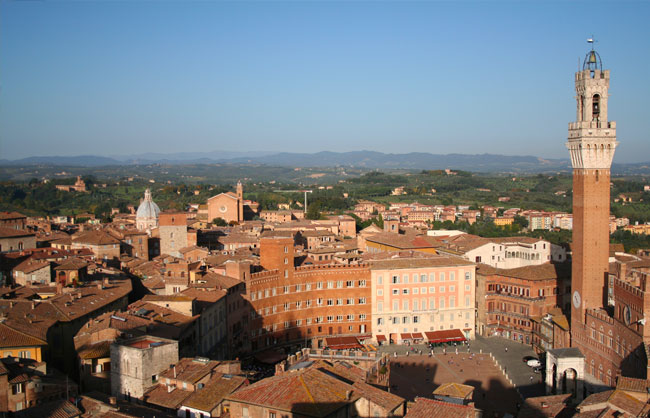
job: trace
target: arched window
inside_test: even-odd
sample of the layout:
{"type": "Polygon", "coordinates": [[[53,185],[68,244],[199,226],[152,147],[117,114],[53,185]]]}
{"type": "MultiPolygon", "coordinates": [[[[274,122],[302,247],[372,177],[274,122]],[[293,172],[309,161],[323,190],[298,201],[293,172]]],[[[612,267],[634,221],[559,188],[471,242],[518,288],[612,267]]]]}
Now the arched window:
{"type": "Polygon", "coordinates": [[[19,241],[18,246],[18,250],[22,250],[24,249],[24,245],[22,241],[19,241]]]}
{"type": "Polygon", "coordinates": [[[595,94],[592,99],[592,120],[597,122],[599,121],[600,113],[600,96],[599,94],[595,94]]]}

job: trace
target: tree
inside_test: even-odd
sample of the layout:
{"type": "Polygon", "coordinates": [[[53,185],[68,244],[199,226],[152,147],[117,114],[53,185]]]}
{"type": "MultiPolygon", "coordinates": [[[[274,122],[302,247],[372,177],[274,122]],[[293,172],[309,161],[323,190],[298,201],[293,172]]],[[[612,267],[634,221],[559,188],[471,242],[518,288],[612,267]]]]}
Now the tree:
{"type": "Polygon", "coordinates": [[[306,215],[306,218],[312,220],[316,220],[320,219],[321,215],[320,210],[321,206],[319,202],[313,202],[308,208],[306,215]]]}
{"type": "Polygon", "coordinates": [[[217,217],[211,222],[215,225],[221,227],[228,226],[228,224],[223,218],[219,217],[217,217]]]}

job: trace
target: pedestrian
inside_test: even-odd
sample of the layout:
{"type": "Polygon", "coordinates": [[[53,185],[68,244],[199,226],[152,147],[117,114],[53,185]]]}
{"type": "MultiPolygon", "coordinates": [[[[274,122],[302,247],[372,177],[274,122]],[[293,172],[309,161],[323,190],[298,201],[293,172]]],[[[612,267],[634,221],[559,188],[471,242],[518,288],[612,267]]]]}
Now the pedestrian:
{"type": "Polygon", "coordinates": [[[508,347],[505,347],[505,351],[507,354],[508,350],[508,347]]]}
{"type": "Polygon", "coordinates": [[[530,376],[530,380],[531,384],[534,378],[533,376],[530,376]]]}
{"type": "Polygon", "coordinates": [[[394,354],[394,358],[397,358],[397,353],[395,350],[394,354]]]}

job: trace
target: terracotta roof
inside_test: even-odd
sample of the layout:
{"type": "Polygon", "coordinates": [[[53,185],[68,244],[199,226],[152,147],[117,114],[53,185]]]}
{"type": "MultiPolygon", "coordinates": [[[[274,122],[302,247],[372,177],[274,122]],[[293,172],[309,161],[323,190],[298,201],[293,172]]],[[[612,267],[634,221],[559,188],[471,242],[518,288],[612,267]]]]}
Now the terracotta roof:
{"type": "Polygon", "coordinates": [[[0,214],[0,220],[8,220],[15,219],[26,218],[26,216],[14,211],[1,211],[0,214]]]}
{"type": "Polygon", "coordinates": [[[435,248],[443,245],[434,237],[410,235],[405,235],[388,232],[383,232],[365,238],[367,242],[373,242],[401,249],[410,249],[435,248]]]}
{"type": "Polygon", "coordinates": [[[457,383],[444,383],[434,390],[432,394],[436,395],[464,399],[471,395],[474,390],[474,386],[465,385],[457,383]]]}
{"type": "Polygon", "coordinates": [[[191,302],[195,298],[179,294],[173,294],[171,295],[145,295],[142,299],[142,301],[151,302],[161,301],[178,302],[191,302]]]}
{"type": "Polygon", "coordinates": [[[208,272],[200,276],[198,274],[196,277],[196,281],[191,285],[194,287],[213,287],[219,289],[224,289],[226,290],[239,285],[243,283],[243,282],[235,278],[212,272],[208,272]],[[205,281],[205,283],[199,283],[199,281],[205,281]]]}
{"type": "Polygon", "coordinates": [[[76,257],[72,257],[64,260],[56,267],[54,269],[55,271],[66,270],[78,270],[88,266],[88,263],[84,260],[76,257]]]}
{"type": "Polygon", "coordinates": [[[146,402],[155,405],[170,409],[177,409],[181,406],[182,402],[192,394],[192,392],[178,388],[174,388],[170,391],[167,386],[163,384],[159,384],[152,389],[145,393],[144,398],[146,402]]]}
{"type": "Polygon", "coordinates": [[[41,269],[50,267],[50,263],[45,260],[40,260],[30,257],[13,268],[14,271],[19,271],[28,274],[41,269]]]}
{"type": "Polygon", "coordinates": [[[521,418],[565,417],[571,417],[573,410],[567,405],[571,400],[571,394],[560,394],[558,395],[532,397],[525,399],[524,404],[516,417],[521,418]]]}
{"type": "Polygon", "coordinates": [[[644,394],[648,394],[647,390],[650,386],[647,380],[621,376],[618,376],[616,384],[616,389],[628,391],[639,392],[644,394]]]}
{"type": "Polygon", "coordinates": [[[645,406],[645,403],[626,393],[622,390],[615,389],[594,394],[586,398],[578,407],[581,413],[597,409],[604,410],[612,407],[617,410],[621,410],[633,416],[638,416],[645,406]]]}
{"type": "Polygon", "coordinates": [[[241,389],[225,398],[235,402],[257,405],[290,412],[296,415],[311,417],[325,417],[355,401],[360,397],[358,391],[353,391],[346,400],[346,392],[351,390],[352,386],[317,369],[309,368],[268,378],[241,389]]]}
{"type": "Polygon", "coordinates": [[[178,250],[182,254],[188,253],[188,252],[196,250],[205,251],[203,252],[209,253],[209,251],[207,248],[201,247],[195,245],[184,247],[178,250]]]}
{"type": "Polygon", "coordinates": [[[79,350],[78,349],[78,354],[81,359],[89,359],[110,358],[110,349],[111,341],[101,341],[101,342],[87,346],[79,350]]]}
{"type": "Polygon", "coordinates": [[[409,408],[405,418],[430,418],[434,417],[455,418],[474,418],[476,415],[476,410],[471,406],[461,405],[420,397],[416,397],[414,402],[409,408]]]}
{"type": "Polygon", "coordinates": [[[103,231],[87,231],[73,237],[72,240],[75,243],[85,244],[92,245],[106,245],[119,244],[120,241],[115,238],[109,234],[103,231]]]}
{"type": "Polygon", "coordinates": [[[431,257],[421,258],[402,257],[385,260],[368,260],[371,264],[371,270],[404,269],[422,268],[448,266],[458,266],[465,265],[469,266],[474,265],[474,263],[463,258],[454,256],[440,255],[432,255],[431,257]]]}
{"type": "Polygon", "coordinates": [[[406,400],[396,395],[377,388],[360,381],[356,381],[353,385],[353,391],[360,395],[362,397],[385,409],[388,412],[392,411],[404,404],[406,400]]]}
{"type": "Polygon", "coordinates": [[[0,226],[0,238],[18,237],[29,236],[35,236],[35,233],[33,233],[27,230],[19,230],[11,228],[5,227],[0,226]]]}
{"type": "Polygon", "coordinates": [[[162,377],[171,378],[193,384],[203,378],[219,365],[219,362],[214,360],[204,361],[193,358],[183,358],[173,366],[159,374],[162,377]]]}
{"type": "Polygon", "coordinates": [[[224,398],[234,392],[239,388],[247,383],[247,378],[240,376],[234,376],[224,377],[225,375],[221,373],[216,373],[203,388],[192,393],[181,405],[207,412],[213,409],[222,402],[224,398]]]}
{"type": "Polygon", "coordinates": [[[35,337],[12,328],[4,323],[0,323],[0,348],[22,347],[35,346],[43,346],[47,345],[46,340],[35,337]]]}
{"type": "Polygon", "coordinates": [[[81,411],[73,404],[70,401],[63,399],[53,401],[39,404],[14,413],[14,417],[19,418],[72,418],[81,416],[81,411]]]}
{"type": "Polygon", "coordinates": [[[544,264],[527,266],[510,269],[492,269],[484,268],[482,264],[479,270],[480,274],[487,275],[496,275],[527,280],[546,280],[555,279],[563,277],[567,277],[570,273],[570,267],[567,263],[563,264],[556,264],[546,263],[544,264]]]}

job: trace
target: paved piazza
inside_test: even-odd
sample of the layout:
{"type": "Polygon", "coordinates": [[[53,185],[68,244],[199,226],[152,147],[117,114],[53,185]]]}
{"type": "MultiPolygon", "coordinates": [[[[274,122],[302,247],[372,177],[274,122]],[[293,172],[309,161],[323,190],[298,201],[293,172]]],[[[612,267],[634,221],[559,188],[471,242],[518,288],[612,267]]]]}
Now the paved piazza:
{"type": "Polygon", "coordinates": [[[516,415],[517,407],[525,397],[544,395],[544,386],[540,381],[542,375],[533,373],[531,368],[523,364],[522,357],[534,354],[529,346],[497,337],[479,338],[470,342],[470,346],[462,345],[448,347],[444,350],[440,347],[436,348],[433,355],[429,356],[430,350],[424,345],[411,346],[393,345],[381,347],[381,351],[391,353],[391,391],[411,401],[417,396],[431,397],[433,390],[443,383],[454,382],[475,386],[474,398],[476,406],[485,412],[485,416],[502,415],[507,412],[516,415]]]}

